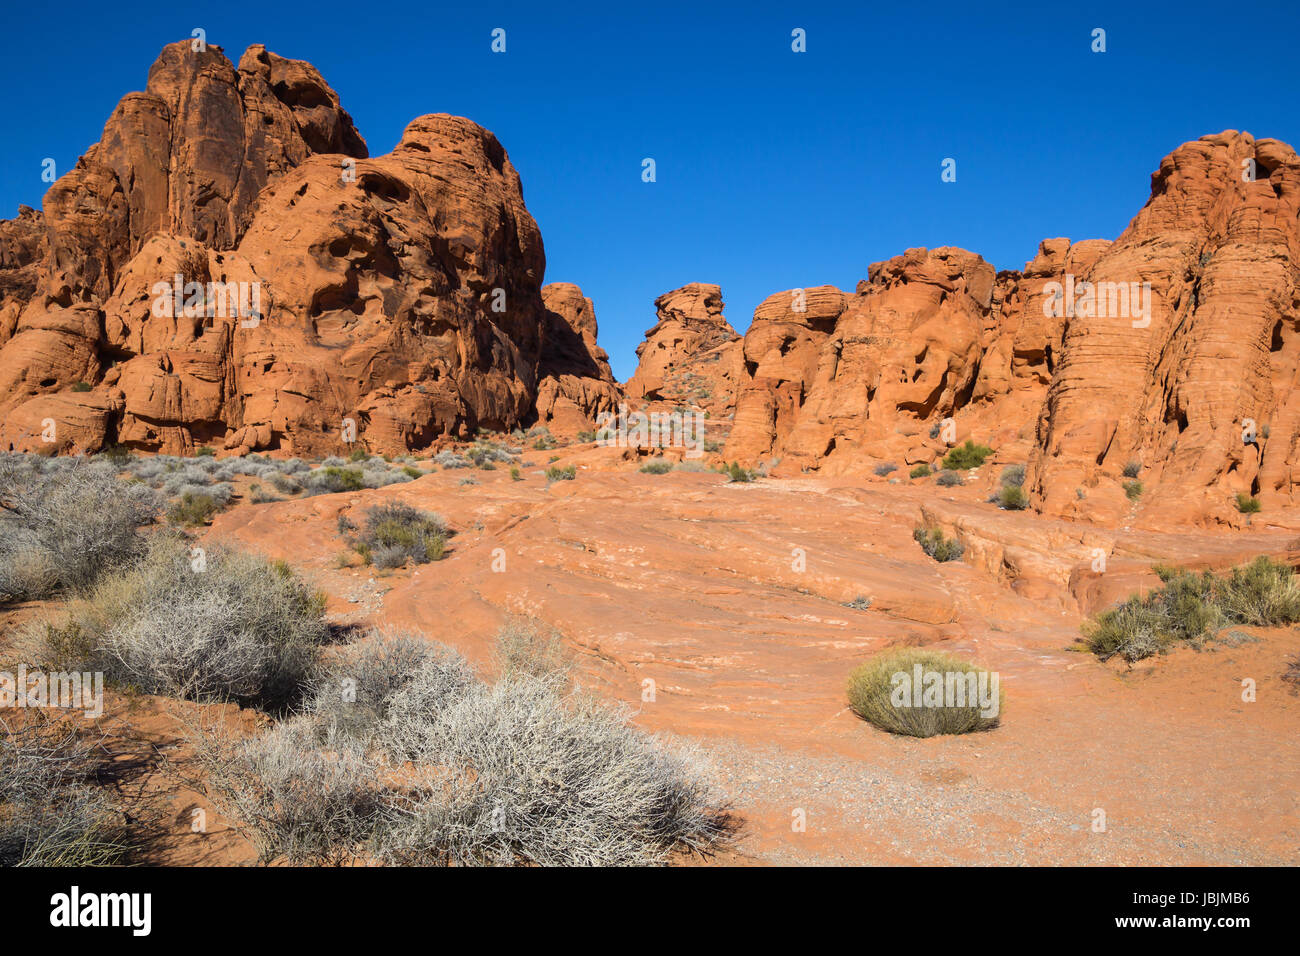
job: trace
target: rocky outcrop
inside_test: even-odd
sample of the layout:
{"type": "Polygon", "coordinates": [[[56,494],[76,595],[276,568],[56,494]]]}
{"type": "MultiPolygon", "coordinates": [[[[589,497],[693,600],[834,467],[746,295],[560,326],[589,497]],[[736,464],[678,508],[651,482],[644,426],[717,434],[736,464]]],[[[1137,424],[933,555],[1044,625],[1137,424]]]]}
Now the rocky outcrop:
{"type": "Polygon", "coordinates": [[[519,178],[497,138],[466,119],[439,114],[414,119],[391,154],[372,159],[337,96],[313,67],[251,46],[235,69],[216,46],[196,53],[187,42],[169,45],[150,71],[146,92],[124,96],[96,146],[46,194],[44,217],[28,212],[0,228],[0,448],[93,450],[113,441],[144,450],[184,453],[207,443],[235,452],[330,453],[354,440],[377,452],[401,452],[452,436],[598,412],[611,401],[613,379],[595,340],[595,321],[547,308],[541,293],[546,258],[538,228],[525,207],[519,178]]]}
{"type": "Polygon", "coordinates": [[[597,344],[597,322],[593,304],[576,284],[569,283],[552,283],[543,287],[542,296],[547,312],[543,335],[536,403],[537,420],[557,435],[572,436],[579,432],[593,430],[598,415],[614,411],[623,394],[610,369],[607,353],[597,344]]]}
{"type": "Polygon", "coordinates": [[[1160,164],[1146,205],[1116,241],[1047,239],[1023,271],[997,273],[975,254],[956,249],[914,250],[872,267],[852,297],[829,287],[778,293],[762,303],[747,334],[735,425],[725,453],[746,461],[773,455],[789,468],[855,472],[878,460],[931,463],[952,443],[971,436],[994,446],[1003,460],[1029,461],[1029,489],[1035,507],[1053,514],[1152,525],[1186,519],[1240,522],[1234,495],[1258,495],[1265,509],[1293,503],[1300,427],[1300,162],[1288,145],[1230,131],[1183,145],[1160,164]],[[1126,468],[1139,467],[1145,494],[1124,486],[1126,468]]]}
{"type": "Polygon", "coordinates": [[[741,338],[724,317],[721,290],[716,284],[692,283],[659,296],[655,301],[658,323],[646,332],[646,340],[637,348],[638,368],[624,387],[628,397],[649,402],[665,402],[703,409],[713,419],[728,419],[734,412],[737,389],[742,377],[741,338]]]}

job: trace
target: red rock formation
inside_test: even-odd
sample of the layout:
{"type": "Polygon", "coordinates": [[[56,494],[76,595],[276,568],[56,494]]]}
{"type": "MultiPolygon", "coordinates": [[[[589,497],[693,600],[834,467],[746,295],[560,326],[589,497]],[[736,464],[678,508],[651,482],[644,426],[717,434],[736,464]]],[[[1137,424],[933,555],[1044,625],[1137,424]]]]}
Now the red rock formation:
{"type": "Polygon", "coordinates": [[[1231,131],[1183,145],[1160,164],[1147,205],[1115,242],[1046,240],[1024,271],[997,274],[977,256],[957,249],[916,250],[874,267],[851,298],[828,287],[806,291],[805,312],[792,307],[800,290],[776,294],[760,305],[744,343],[744,370],[728,458],[781,457],[786,468],[858,471],[876,460],[932,461],[947,447],[943,437],[975,437],[995,446],[1004,460],[1029,460],[1033,504],[1050,513],[1153,525],[1186,518],[1238,521],[1233,494],[1258,494],[1266,509],[1292,504],[1300,429],[1300,163],[1290,146],[1231,131]],[[1127,463],[1139,463],[1147,497],[1136,508],[1121,484],[1127,463]],[[943,436],[940,422],[953,418],[956,436],[943,436]]]}
{"type": "Polygon", "coordinates": [[[542,288],[542,298],[548,313],[544,330],[536,406],[539,423],[547,425],[553,433],[571,437],[579,432],[592,430],[598,415],[615,410],[622,394],[609,366],[607,353],[597,344],[597,322],[593,304],[576,284],[569,283],[551,283],[542,288]]]}
{"type": "Polygon", "coordinates": [[[612,375],[596,356],[594,324],[573,336],[541,300],[545,258],[540,233],[524,205],[519,178],[496,137],[467,120],[440,114],[413,120],[392,154],[372,159],[335,94],[312,67],[251,46],[235,69],[216,46],[195,53],[187,41],[165,47],[143,92],[124,96],[97,145],[46,194],[44,219],[29,211],[0,229],[0,448],[45,448],[53,422],[56,448],[92,450],[115,440],[140,449],[181,453],[210,442],[232,451],[264,449],[300,454],[338,451],[349,428],[371,450],[393,452],[426,446],[437,437],[532,423],[541,379],[545,417],[569,417],[569,404],[586,416],[611,400],[612,375]],[[243,284],[257,296],[223,308],[207,299],[187,311],[162,285],[180,274],[187,283],[243,284]]]}
{"type": "Polygon", "coordinates": [[[637,349],[638,369],[624,387],[629,398],[697,407],[708,412],[711,419],[727,419],[734,413],[736,392],[741,376],[741,338],[724,318],[720,286],[701,283],[692,283],[659,296],[655,301],[658,322],[646,334],[646,340],[637,349]]]}

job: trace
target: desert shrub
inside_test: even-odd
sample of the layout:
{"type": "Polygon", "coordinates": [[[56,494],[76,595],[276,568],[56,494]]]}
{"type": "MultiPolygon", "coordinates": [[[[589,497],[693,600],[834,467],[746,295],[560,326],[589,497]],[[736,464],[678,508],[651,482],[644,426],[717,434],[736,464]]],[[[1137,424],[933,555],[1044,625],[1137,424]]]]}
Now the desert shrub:
{"type": "Polygon", "coordinates": [[[523,476],[521,470],[518,466],[512,466],[510,470],[510,474],[512,481],[519,481],[523,480],[523,476]]]}
{"type": "Polygon", "coordinates": [[[104,449],[101,453],[102,457],[117,467],[122,468],[132,461],[132,455],[129,449],[120,444],[111,444],[104,449]]]}
{"type": "Polygon", "coordinates": [[[919,527],[914,529],[913,536],[928,556],[941,563],[960,559],[964,551],[964,547],[957,538],[947,539],[940,528],[926,529],[919,527]]]}
{"type": "Polygon", "coordinates": [[[669,746],[629,724],[627,715],[570,690],[554,675],[545,642],[538,658],[535,629],[523,637],[530,650],[490,685],[479,679],[455,651],[415,637],[379,636],[340,651],[302,716],[268,734],[237,745],[209,734],[198,738],[214,803],[252,836],[264,861],[333,862],[368,860],[402,864],[482,864],[623,865],[665,862],[676,851],[712,854],[736,829],[724,799],[712,788],[690,752],[669,746]]]}
{"type": "Polygon", "coordinates": [[[357,491],[365,487],[365,481],[361,470],[330,466],[326,466],[311,472],[307,479],[307,490],[309,495],[357,491]]]}
{"type": "Polygon", "coordinates": [[[572,667],[572,660],[559,631],[535,619],[517,616],[509,619],[497,633],[493,658],[498,674],[504,678],[527,676],[537,678],[551,678],[564,682],[572,667]]]}
{"type": "Polygon", "coordinates": [[[66,624],[46,626],[46,658],[64,669],[102,671],[108,681],[144,692],[204,701],[229,699],[275,711],[294,702],[317,671],[320,648],[330,633],[323,616],[325,597],[301,582],[283,562],[270,562],[250,554],[216,548],[197,558],[180,539],[157,534],[145,556],[131,568],[103,578],[84,600],[73,606],[66,624]],[[69,646],[85,648],[84,659],[68,659],[69,646]]]}
{"type": "Polygon", "coordinates": [[[874,472],[875,475],[883,477],[888,475],[897,470],[897,465],[893,463],[881,463],[875,467],[874,472]]]}
{"type": "Polygon", "coordinates": [[[0,866],[99,866],[120,863],[127,850],[121,813],[112,806],[102,789],[92,785],[107,761],[107,754],[91,742],[87,742],[68,724],[60,724],[37,711],[30,713],[21,725],[12,726],[0,719],[0,866]]]}
{"type": "Polygon", "coordinates": [[[83,381],[80,381],[73,384],[70,389],[71,392],[82,393],[92,391],[93,386],[83,381]]]}
{"type": "Polygon", "coordinates": [[[943,470],[936,479],[937,484],[941,486],[948,487],[962,485],[963,481],[959,473],[951,470],[943,470]]]}
{"type": "Polygon", "coordinates": [[[278,472],[274,472],[269,476],[269,480],[276,489],[284,494],[296,494],[302,490],[302,485],[293,475],[278,472]]]}
{"type": "Polygon", "coordinates": [[[1231,569],[1226,575],[1217,576],[1208,571],[1198,574],[1179,568],[1155,567],[1163,585],[1144,595],[1134,595],[1117,605],[1098,614],[1082,627],[1086,645],[1103,660],[1118,655],[1131,662],[1158,654],[1180,644],[1199,646],[1222,628],[1234,625],[1277,626],[1300,622],[1300,591],[1290,567],[1262,556],[1250,564],[1231,569]]]}
{"type": "Polygon", "coordinates": [[[466,457],[476,466],[486,469],[494,462],[509,463],[513,461],[514,456],[504,446],[491,442],[479,441],[466,451],[466,457]]]}
{"type": "Polygon", "coordinates": [[[597,432],[594,430],[583,430],[576,433],[575,441],[580,444],[593,443],[597,441],[597,432]]]}
{"type": "Polygon", "coordinates": [[[433,457],[433,463],[444,468],[449,469],[467,468],[471,466],[471,462],[467,459],[449,450],[443,450],[433,457]]]}
{"type": "Polygon", "coordinates": [[[705,462],[698,460],[687,459],[676,463],[674,470],[679,471],[695,473],[707,472],[712,470],[705,462]]]}
{"type": "Polygon", "coordinates": [[[576,467],[572,465],[563,467],[553,466],[548,468],[545,473],[548,482],[552,482],[564,480],[574,480],[576,477],[576,467]]]}
{"type": "Polygon", "coordinates": [[[1235,500],[1235,504],[1238,511],[1244,514],[1251,514],[1260,512],[1261,506],[1260,500],[1245,493],[1237,493],[1235,500]]]}
{"type": "Polygon", "coordinates": [[[352,449],[347,456],[347,461],[353,463],[369,460],[370,456],[366,449],[359,446],[352,449]]]}
{"type": "Polygon", "coordinates": [[[1125,478],[1133,479],[1137,478],[1141,470],[1141,463],[1135,460],[1130,460],[1123,466],[1122,473],[1125,478]]]}
{"type": "Polygon", "coordinates": [[[423,476],[424,473],[419,469],[415,467],[407,465],[401,469],[404,474],[411,479],[415,479],[423,476]]]}
{"type": "Polygon", "coordinates": [[[0,602],[43,598],[60,589],[76,591],[89,587],[103,573],[125,565],[144,551],[145,543],[139,529],[156,518],[162,505],[157,493],[140,483],[119,481],[112,465],[79,461],[50,474],[37,471],[15,455],[0,457],[0,602]]]}
{"type": "Polygon", "coordinates": [[[845,602],[843,606],[858,610],[868,610],[872,602],[870,598],[863,595],[859,595],[849,602],[845,602]]]}
{"type": "Polygon", "coordinates": [[[449,531],[440,516],[418,510],[401,502],[391,502],[368,508],[364,526],[359,534],[349,537],[349,543],[366,561],[380,568],[391,568],[403,566],[408,559],[420,564],[440,560],[443,556],[449,531]]]}
{"type": "Polygon", "coordinates": [[[222,728],[205,727],[190,733],[200,774],[193,782],[256,848],[260,864],[282,861],[294,865],[339,865],[359,860],[373,842],[383,811],[378,769],[355,744],[345,739],[333,741],[327,749],[317,745],[310,722],[301,719],[284,722],[257,736],[239,739],[222,728]]]}
{"type": "Polygon", "coordinates": [[[1012,464],[1004,468],[1000,476],[1000,484],[1003,486],[1009,486],[1022,487],[1024,483],[1026,475],[1026,470],[1024,464],[1012,464]]]}
{"type": "Polygon", "coordinates": [[[174,503],[167,512],[168,520],[174,524],[192,526],[207,524],[222,508],[211,495],[200,492],[185,491],[178,502],[174,503]]]}
{"type": "Polygon", "coordinates": [[[1012,484],[1004,484],[999,489],[995,496],[998,506],[1004,510],[1022,510],[1028,507],[1029,499],[1021,486],[1012,484]]]}
{"type": "Polygon", "coordinates": [[[1140,498],[1143,491],[1143,482],[1136,480],[1123,482],[1123,487],[1126,495],[1129,499],[1135,501],[1140,498]]]}
{"type": "Polygon", "coordinates": [[[971,440],[967,440],[964,445],[952,448],[945,456],[943,460],[943,468],[951,470],[967,470],[981,466],[986,458],[993,453],[993,449],[987,446],[977,444],[971,440]]]}
{"type": "Polygon", "coordinates": [[[259,483],[253,483],[250,487],[250,502],[254,504],[272,503],[284,500],[276,495],[267,491],[259,483]]]}
{"type": "Polygon", "coordinates": [[[741,467],[737,462],[733,462],[724,469],[724,473],[728,475],[729,482],[733,482],[746,483],[754,481],[756,474],[751,470],[741,467]]]}
{"type": "Polygon", "coordinates": [[[915,466],[909,471],[909,478],[921,478],[930,476],[932,472],[928,464],[921,463],[915,466]]]}
{"type": "Polygon", "coordinates": [[[952,655],[922,648],[907,648],[883,653],[854,670],[849,678],[848,697],[854,713],[883,730],[897,734],[918,737],[929,737],[941,734],[959,734],[990,729],[999,724],[1003,698],[999,687],[987,677],[984,694],[997,694],[997,701],[988,700],[986,708],[981,708],[978,682],[973,688],[967,675],[975,675],[976,681],[987,671],[952,655]],[[914,692],[924,697],[925,689],[937,680],[942,691],[938,698],[931,698],[932,706],[915,706],[914,692]],[[918,665],[922,676],[921,688],[913,690],[918,665]]]}
{"type": "Polygon", "coordinates": [[[644,473],[659,475],[665,474],[673,470],[673,463],[663,459],[658,459],[642,464],[639,470],[644,473]]]}

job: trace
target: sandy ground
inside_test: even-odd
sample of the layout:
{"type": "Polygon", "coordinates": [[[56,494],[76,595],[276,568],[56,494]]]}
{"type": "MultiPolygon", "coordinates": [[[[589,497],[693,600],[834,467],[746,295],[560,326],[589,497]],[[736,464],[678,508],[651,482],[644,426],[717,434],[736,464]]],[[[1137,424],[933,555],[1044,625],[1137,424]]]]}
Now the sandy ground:
{"type": "MultiPolygon", "coordinates": [[[[797,478],[731,484],[715,473],[642,474],[603,449],[561,454],[579,467],[577,480],[546,484],[546,455],[532,454],[519,482],[507,470],[442,472],[386,489],[231,508],[203,535],[207,542],[232,541],[288,561],[331,596],[330,615],[338,623],[417,631],[486,663],[493,634],[509,614],[533,614],[558,628],[579,660],[582,683],[635,709],[640,726],[698,744],[746,821],[741,843],[720,862],[740,864],[1293,864],[1299,863],[1300,694],[1282,675],[1300,652],[1300,631],[1239,629],[1257,639],[1180,651],[1135,667],[1098,661],[1075,644],[1083,611],[1151,581],[1144,567],[1159,559],[1217,567],[1256,553],[1293,554],[1294,533],[1278,527],[1169,533],[1051,526],[1035,516],[998,511],[975,486],[945,490],[926,483],[797,478]],[[1007,697],[1001,726],[984,734],[918,740],[881,733],[848,711],[844,686],[851,668],[883,647],[933,644],[997,670],[1007,697]],[[443,562],[388,572],[339,565],[338,514],[360,519],[367,506],[390,498],[442,514],[457,532],[443,562]],[[939,565],[920,552],[911,531],[921,521],[962,528],[971,541],[966,561],[939,565]],[[1112,557],[1107,572],[1091,574],[1087,557],[1100,537],[1112,557]],[[1255,681],[1255,701],[1243,701],[1244,680],[1255,681]],[[871,601],[866,611],[844,606],[859,596],[871,601]]],[[[190,833],[189,821],[203,799],[176,787],[160,761],[185,759],[176,715],[199,710],[170,700],[111,697],[106,723],[122,746],[120,786],[150,820],[153,863],[197,864],[248,861],[252,849],[214,815],[205,833],[190,833]]],[[[19,608],[2,623],[13,625],[37,609],[19,608]]],[[[254,727],[258,716],[222,711],[254,727]]]]}

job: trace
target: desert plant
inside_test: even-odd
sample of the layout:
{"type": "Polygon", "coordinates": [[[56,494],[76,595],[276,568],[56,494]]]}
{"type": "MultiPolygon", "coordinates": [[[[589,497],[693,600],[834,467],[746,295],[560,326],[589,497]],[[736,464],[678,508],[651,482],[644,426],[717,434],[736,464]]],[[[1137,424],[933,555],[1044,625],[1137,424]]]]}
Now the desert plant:
{"type": "Polygon", "coordinates": [[[1123,466],[1122,473],[1125,478],[1133,479],[1137,478],[1141,470],[1141,463],[1135,460],[1130,460],[1123,466]]]}
{"type": "Polygon", "coordinates": [[[1029,498],[1021,486],[1012,484],[1003,484],[994,497],[1001,509],[1006,510],[1022,510],[1029,506],[1029,498]]]}
{"type": "Polygon", "coordinates": [[[364,475],[361,470],[344,468],[333,466],[326,466],[311,472],[307,479],[307,488],[310,495],[344,492],[359,491],[365,487],[364,475]]]}
{"type": "MultiPolygon", "coordinates": [[[[380,568],[391,568],[403,566],[408,559],[417,564],[440,560],[443,556],[449,531],[444,521],[437,515],[420,511],[404,503],[392,502],[368,508],[364,527],[359,534],[348,538],[350,544],[366,561],[380,568]]],[[[345,533],[354,529],[344,527],[340,515],[340,531],[345,533]]]]}
{"type": "Polygon", "coordinates": [[[70,391],[80,393],[92,391],[93,386],[83,381],[80,381],[75,383],[71,386],[70,391]]]}
{"type": "Polygon", "coordinates": [[[554,466],[546,468],[545,476],[548,482],[553,482],[565,480],[574,480],[576,477],[576,467],[572,465],[562,467],[554,466]]]}
{"type": "Polygon", "coordinates": [[[1003,486],[1009,486],[1022,487],[1024,483],[1026,475],[1026,470],[1024,464],[1013,464],[1005,467],[1000,476],[1000,484],[1003,486]]]}
{"type": "Polygon", "coordinates": [[[927,477],[932,473],[931,469],[928,464],[921,463],[915,466],[909,471],[909,477],[913,479],[927,477]]]}
{"type": "Polygon", "coordinates": [[[362,447],[358,446],[350,450],[346,460],[352,463],[360,462],[368,460],[370,456],[367,450],[362,447]]]}
{"type": "Polygon", "coordinates": [[[1216,634],[1219,629],[1234,625],[1275,626],[1300,622],[1300,591],[1290,567],[1262,556],[1250,564],[1231,569],[1227,574],[1218,576],[1207,571],[1197,574],[1180,568],[1154,567],[1163,584],[1145,595],[1134,595],[1117,605],[1098,614],[1083,626],[1084,641],[1103,660],[1118,655],[1131,662],[1158,654],[1180,644],[1198,646],[1216,634]]]}
{"type": "Polygon", "coordinates": [[[510,470],[510,474],[512,481],[519,481],[523,480],[523,476],[521,470],[518,466],[512,466],[510,470]]]}
{"type": "Polygon", "coordinates": [[[673,470],[673,463],[664,459],[658,459],[642,464],[639,470],[644,473],[659,475],[665,474],[673,470]]]}
{"type": "Polygon", "coordinates": [[[964,547],[957,538],[947,539],[940,528],[927,529],[919,527],[914,529],[913,536],[928,556],[941,563],[960,559],[964,551],[964,547]]]}
{"type": "Polygon", "coordinates": [[[146,544],[139,528],[156,519],[162,503],[157,493],[140,483],[119,481],[112,465],[79,461],[52,474],[43,474],[18,456],[0,456],[0,602],[43,598],[60,589],[75,591],[89,587],[103,573],[123,566],[142,553],[146,544]]]}
{"type": "Polygon", "coordinates": [[[72,726],[34,711],[20,724],[12,725],[0,719],[0,866],[99,866],[120,863],[127,850],[121,812],[113,807],[102,789],[92,785],[95,778],[107,763],[109,755],[94,742],[83,739],[72,726]]]}
{"type": "Polygon", "coordinates": [[[181,499],[170,507],[167,513],[168,520],[173,524],[191,526],[207,524],[215,514],[221,510],[221,506],[210,494],[188,491],[182,494],[181,499]]]}
{"type": "Polygon", "coordinates": [[[963,481],[959,473],[951,470],[945,470],[940,473],[936,480],[937,484],[941,486],[948,487],[962,485],[963,481]]]}
{"type": "Polygon", "coordinates": [[[1126,495],[1130,500],[1135,501],[1139,499],[1143,492],[1143,483],[1138,480],[1131,480],[1123,483],[1123,487],[1126,495]]]}
{"type": "Polygon", "coordinates": [[[874,474],[878,476],[884,477],[897,470],[897,465],[893,463],[881,463],[875,467],[874,474]]]}
{"type": "Polygon", "coordinates": [[[1237,493],[1235,500],[1235,504],[1238,511],[1244,514],[1251,514],[1260,512],[1261,508],[1261,504],[1258,498],[1253,497],[1245,493],[1237,493]]]}
{"type": "Polygon", "coordinates": [[[210,446],[201,446],[195,449],[195,457],[215,457],[215,450],[210,446]]]}
{"type": "Polygon", "coordinates": [[[156,534],[146,555],[132,568],[104,577],[85,599],[72,607],[66,624],[46,624],[46,658],[63,669],[102,671],[109,682],[151,693],[204,701],[229,699],[275,711],[294,702],[317,671],[320,648],[330,633],[323,617],[325,597],[304,584],[283,562],[269,562],[254,555],[214,547],[196,557],[182,540],[156,534]],[[69,660],[68,647],[84,648],[85,657],[69,660]]]}
{"type": "Polygon", "coordinates": [[[414,637],[378,636],[342,650],[302,715],[268,735],[238,744],[210,734],[197,737],[214,803],[250,833],[264,861],[337,862],[368,860],[407,864],[488,864],[619,865],[661,863],[679,851],[709,854],[728,842],[736,826],[723,797],[713,789],[689,752],[669,746],[630,725],[627,715],[565,688],[551,665],[547,637],[539,659],[533,633],[521,667],[515,652],[495,683],[482,682],[455,651],[414,637]],[[291,772],[302,766],[301,783],[291,772]]]}
{"type": "Polygon", "coordinates": [[[724,473],[728,475],[729,482],[748,483],[754,481],[756,476],[753,471],[742,467],[736,462],[732,462],[724,468],[724,473]]]}
{"type": "Polygon", "coordinates": [[[951,470],[967,470],[981,466],[986,458],[993,453],[993,449],[987,446],[977,444],[971,440],[967,440],[964,445],[952,448],[945,456],[943,460],[943,468],[951,470]]]}
{"type": "Polygon", "coordinates": [[[849,678],[848,698],[854,712],[880,729],[897,734],[918,737],[929,737],[941,734],[958,734],[991,729],[999,724],[1003,698],[996,675],[952,655],[923,648],[909,648],[885,652],[854,670],[849,678]]]}

